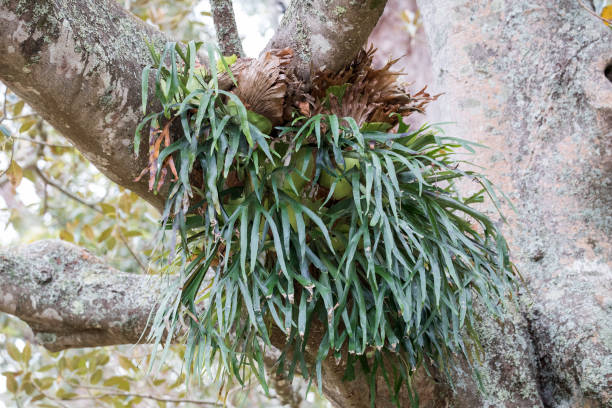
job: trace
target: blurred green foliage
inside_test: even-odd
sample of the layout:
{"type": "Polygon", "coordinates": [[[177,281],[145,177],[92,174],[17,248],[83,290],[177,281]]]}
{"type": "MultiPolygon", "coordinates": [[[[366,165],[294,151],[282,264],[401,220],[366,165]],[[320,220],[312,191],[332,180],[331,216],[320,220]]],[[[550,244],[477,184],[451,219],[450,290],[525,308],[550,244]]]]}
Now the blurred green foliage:
{"type": "Polygon", "coordinates": [[[192,40],[200,40],[205,41],[213,38],[214,32],[212,25],[211,20],[203,18],[210,16],[208,3],[197,0],[120,0],[124,7],[128,9],[143,20],[156,26],[161,30],[169,34],[171,37],[185,41],[192,40]]]}

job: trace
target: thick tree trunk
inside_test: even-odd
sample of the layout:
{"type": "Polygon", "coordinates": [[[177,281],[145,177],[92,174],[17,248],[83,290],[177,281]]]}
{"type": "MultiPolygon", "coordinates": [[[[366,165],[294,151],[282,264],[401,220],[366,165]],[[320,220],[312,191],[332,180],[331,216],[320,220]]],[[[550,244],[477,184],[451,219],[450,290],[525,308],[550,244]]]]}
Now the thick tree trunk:
{"type": "MultiPolygon", "coordinates": [[[[480,369],[486,394],[480,394],[472,375],[460,365],[453,374],[455,393],[425,377],[418,377],[422,406],[443,407],[612,406],[612,275],[610,271],[611,173],[612,85],[602,73],[612,54],[611,32],[571,0],[552,3],[539,0],[530,2],[437,0],[420,3],[430,41],[436,89],[446,94],[436,103],[440,121],[457,120],[448,133],[488,144],[492,149],[479,152],[476,160],[490,170],[492,180],[509,194],[518,211],[508,213],[516,261],[527,282],[525,292],[501,324],[484,317],[480,329],[485,354],[480,369]]],[[[112,179],[158,205],[163,200],[132,180],[145,163],[133,161],[131,140],[140,116],[140,72],[147,59],[142,35],[164,42],[163,35],[135,20],[110,0],[80,2],[77,8],[69,0],[0,1],[0,78],[37,110],[112,179]]],[[[0,258],[0,310],[17,315],[32,325],[42,343],[51,349],[133,342],[139,338],[154,300],[149,291],[151,277],[119,274],[80,250],[66,244],[43,242],[16,252],[4,252],[0,258]]],[[[309,33],[313,39],[303,51],[303,69],[311,64],[331,66],[353,55],[357,47],[344,36],[306,16],[285,22],[276,37],[281,45],[292,45],[293,36],[309,33]]],[[[341,369],[330,358],[323,373],[325,394],[339,407],[369,407],[368,387],[364,382],[342,383],[341,369]]],[[[348,16],[360,2],[338,2],[336,12],[348,16]]],[[[289,13],[307,13],[307,6],[294,0],[289,13]]],[[[350,34],[361,21],[350,21],[343,32],[350,34]]],[[[376,407],[391,406],[382,393],[376,407]]],[[[379,1],[367,16],[380,15],[379,1]]],[[[146,145],[139,158],[146,159],[146,145]]],[[[362,23],[371,29],[369,17],[362,23]]]]}
{"type": "Polygon", "coordinates": [[[532,406],[539,400],[546,407],[612,406],[612,250],[612,84],[604,74],[605,67],[612,62],[612,31],[581,8],[577,0],[546,2],[440,0],[419,2],[431,48],[436,90],[445,92],[436,105],[439,113],[435,120],[456,121],[456,125],[446,126],[450,134],[485,144],[491,148],[477,153],[476,162],[488,169],[491,179],[509,195],[517,210],[506,210],[510,225],[506,229],[514,249],[514,259],[527,282],[519,301],[522,314],[514,328],[505,323],[498,328],[491,326],[485,331],[485,387],[489,393],[478,406],[532,406]]]}

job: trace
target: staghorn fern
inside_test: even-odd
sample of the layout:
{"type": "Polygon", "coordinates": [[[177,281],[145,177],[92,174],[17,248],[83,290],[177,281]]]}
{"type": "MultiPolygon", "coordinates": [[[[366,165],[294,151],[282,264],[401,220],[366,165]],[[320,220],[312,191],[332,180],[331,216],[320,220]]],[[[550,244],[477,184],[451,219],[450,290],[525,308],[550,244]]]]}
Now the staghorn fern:
{"type": "MultiPolygon", "coordinates": [[[[187,325],[185,363],[196,376],[208,371],[243,383],[252,372],[267,392],[263,359],[273,325],[286,334],[286,345],[278,365],[291,379],[296,369],[321,386],[321,362],[329,356],[345,359],[347,381],[354,377],[354,365],[358,362],[374,387],[376,375],[383,374],[396,399],[402,383],[410,387],[411,374],[424,360],[444,371],[456,352],[470,356],[473,342],[464,342],[465,332],[477,341],[473,327],[477,318],[472,305],[476,297],[496,316],[516,279],[506,242],[492,220],[469,205],[496,196],[486,178],[472,171],[462,171],[453,156],[459,148],[474,152],[469,142],[440,135],[429,125],[411,132],[398,115],[388,115],[388,105],[377,105],[371,110],[391,124],[367,122],[367,113],[359,103],[356,83],[371,84],[356,66],[369,66],[372,50],[336,77],[324,74],[313,92],[317,97],[311,105],[295,104],[294,118],[270,131],[272,122],[282,120],[258,114],[255,106],[246,107],[237,95],[258,94],[244,89],[251,84],[233,81],[250,65],[239,62],[230,69],[215,49],[209,48],[209,66],[222,68],[208,71],[198,65],[195,56],[199,44],[189,43],[185,49],[169,43],[161,56],[150,48],[157,68],[156,95],[164,110],[147,115],[136,132],[136,152],[142,129],[150,122],[151,157],[148,169],[151,189],[159,189],[169,170],[172,176],[161,225],[171,231],[170,247],[176,258],[165,259],[181,278],[170,286],[154,317],[150,337],[157,344],[168,343],[183,325],[187,325]],[[313,362],[306,358],[305,346],[314,326],[320,325],[324,334],[313,362]],[[455,187],[456,179],[469,178],[481,188],[476,194],[463,199],[455,187]],[[360,112],[359,123],[352,117],[337,117],[336,111],[360,112]],[[397,368],[382,364],[384,356],[396,357],[397,368]],[[396,122],[396,131],[386,132],[396,122]]],[[[281,70],[288,58],[286,49],[274,64],[269,53],[266,62],[282,81],[290,77],[281,70]]],[[[147,108],[148,69],[143,72],[143,110],[147,108]]],[[[270,80],[276,104],[286,89],[270,80]]],[[[361,102],[378,103],[375,96],[361,102]]]]}

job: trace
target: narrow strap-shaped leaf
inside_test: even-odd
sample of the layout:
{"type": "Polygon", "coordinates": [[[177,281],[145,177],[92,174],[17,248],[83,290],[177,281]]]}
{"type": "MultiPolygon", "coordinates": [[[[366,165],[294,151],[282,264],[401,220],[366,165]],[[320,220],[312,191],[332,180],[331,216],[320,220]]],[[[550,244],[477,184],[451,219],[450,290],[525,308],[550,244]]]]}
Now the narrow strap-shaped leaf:
{"type": "Polygon", "coordinates": [[[246,260],[248,252],[248,243],[247,245],[248,237],[248,212],[249,207],[244,205],[241,209],[240,226],[240,263],[241,269],[245,283],[247,279],[246,274],[246,260]]]}
{"type": "Polygon", "coordinates": [[[338,119],[336,115],[328,115],[328,119],[332,133],[333,137],[333,141],[335,146],[338,146],[340,132],[339,131],[339,126],[338,119]]]}
{"type": "Polygon", "coordinates": [[[288,277],[287,267],[285,263],[285,258],[282,244],[276,223],[270,213],[266,211],[262,211],[262,215],[263,214],[272,233],[274,242],[274,247],[281,270],[284,275],[288,277]]]}
{"type": "Polygon", "coordinates": [[[150,71],[150,66],[146,66],[143,70],[141,74],[141,93],[142,103],[142,114],[145,115],[147,110],[148,90],[149,75],[150,71]]]}
{"type": "Polygon", "coordinates": [[[259,255],[260,219],[261,221],[262,209],[255,207],[254,212],[253,219],[253,223],[251,228],[250,247],[250,270],[251,274],[254,270],[257,262],[257,256],[259,255]]]}

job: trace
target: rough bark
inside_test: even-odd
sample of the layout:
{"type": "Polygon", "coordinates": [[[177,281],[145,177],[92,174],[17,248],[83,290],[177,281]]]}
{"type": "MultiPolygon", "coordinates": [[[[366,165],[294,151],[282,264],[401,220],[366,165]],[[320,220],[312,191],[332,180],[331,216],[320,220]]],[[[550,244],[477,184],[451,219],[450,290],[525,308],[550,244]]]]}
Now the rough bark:
{"type": "Polygon", "coordinates": [[[115,0],[32,0],[0,0],[0,80],[27,102],[60,133],[66,137],[101,171],[114,181],[132,190],[158,207],[163,203],[163,197],[150,193],[145,181],[138,183],[134,180],[146,163],[148,145],[144,142],[138,160],[134,159],[133,146],[134,131],[141,118],[141,73],[144,66],[150,63],[145,39],[162,45],[168,40],[163,34],[128,13],[115,0]]]}
{"type": "Polygon", "coordinates": [[[161,281],[159,277],[129,274],[115,270],[87,251],[63,241],[47,240],[0,252],[0,311],[17,316],[31,327],[38,341],[50,350],[55,351],[73,347],[89,347],[120,344],[136,344],[145,330],[148,317],[158,298],[161,281]]]}
{"type": "Polygon", "coordinates": [[[244,53],[241,41],[239,36],[234,14],[233,6],[231,0],[211,0],[211,9],[216,33],[216,37],[223,55],[229,56],[234,55],[240,57],[244,56],[244,53]]]}
{"type": "Polygon", "coordinates": [[[268,44],[267,49],[291,47],[297,53],[294,63],[299,75],[306,80],[310,77],[311,68],[337,70],[353,59],[356,54],[363,45],[380,17],[386,4],[386,0],[337,0],[333,1],[321,0],[306,1],[298,0],[292,0],[275,34],[268,44]]]}
{"type": "Polygon", "coordinates": [[[506,323],[498,328],[492,325],[484,331],[485,338],[494,340],[485,346],[484,378],[488,395],[475,404],[456,404],[462,406],[533,406],[539,401],[546,407],[612,407],[612,255],[610,239],[612,232],[612,84],[604,75],[605,66],[612,61],[612,32],[581,8],[576,0],[545,2],[439,0],[419,2],[431,48],[436,90],[446,92],[436,105],[439,111],[435,120],[456,121],[457,125],[446,127],[452,135],[483,143],[491,148],[475,156],[476,162],[487,168],[491,179],[509,195],[518,211],[507,210],[509,225],[506,230],[514,248],[514,259],[527,283],[519,301],[521,312],[514,325],[522,330],[513,334],[519,342],[519,347],[506,339],[509,327],[506,323]]]}

